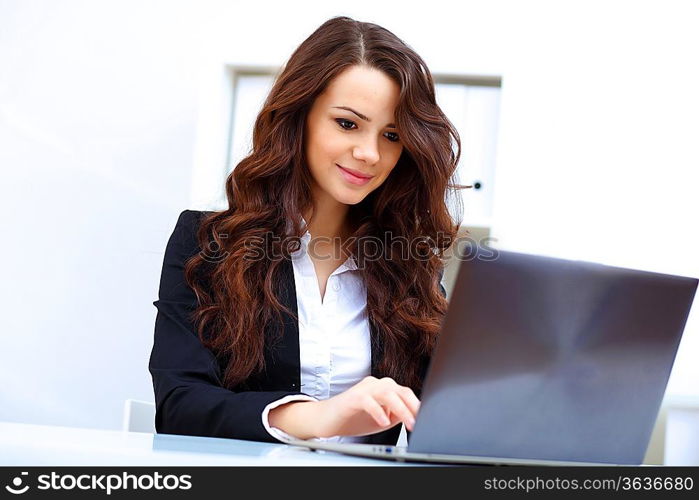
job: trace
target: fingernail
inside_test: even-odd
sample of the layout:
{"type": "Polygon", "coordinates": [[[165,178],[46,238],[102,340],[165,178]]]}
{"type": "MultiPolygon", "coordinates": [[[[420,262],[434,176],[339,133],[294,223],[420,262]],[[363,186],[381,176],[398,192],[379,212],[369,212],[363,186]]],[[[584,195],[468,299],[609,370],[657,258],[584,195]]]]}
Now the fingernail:
{"type": "Polygon", "coordinates": [[[381,418],[383,425],[388,425],[390,424],[390,420],[386,417],[385,416],[381,418]]]}

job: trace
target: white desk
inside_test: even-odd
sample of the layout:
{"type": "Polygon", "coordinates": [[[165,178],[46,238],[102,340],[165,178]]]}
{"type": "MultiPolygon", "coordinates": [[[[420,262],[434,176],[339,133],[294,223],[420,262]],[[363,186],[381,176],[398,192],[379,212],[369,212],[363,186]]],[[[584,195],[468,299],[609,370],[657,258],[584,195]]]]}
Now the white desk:
{"type": "Polygon", "coordinates": [[[0,465],[9,466],[159,466],[166,465],[181,466],[186,465],[239,466],[243,465],[264,466],[409,466],[413,464],[346,456],[329,452],[315,452],[305,449],[286,445],[227,439],[145,433],[0,422],[0,465]]]}

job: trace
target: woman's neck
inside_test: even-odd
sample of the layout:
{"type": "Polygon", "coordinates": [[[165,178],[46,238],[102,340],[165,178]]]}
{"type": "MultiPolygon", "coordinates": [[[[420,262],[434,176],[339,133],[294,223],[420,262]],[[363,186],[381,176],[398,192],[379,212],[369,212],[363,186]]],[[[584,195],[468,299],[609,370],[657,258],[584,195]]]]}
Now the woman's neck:
{"type": "Polygon", "coordinates": [[[332,239],[337,237],[344,239],[350,235],[349,221],[348,217],[349,209],[349,205],[341,203],[325,193],[314,197],[312,208],[307,209],[303,216],[308,224],[308,229],[313,238],[322,237],[332,239]],[[311,211],[313,211],[313,219],[310,221],[311,211]]]}

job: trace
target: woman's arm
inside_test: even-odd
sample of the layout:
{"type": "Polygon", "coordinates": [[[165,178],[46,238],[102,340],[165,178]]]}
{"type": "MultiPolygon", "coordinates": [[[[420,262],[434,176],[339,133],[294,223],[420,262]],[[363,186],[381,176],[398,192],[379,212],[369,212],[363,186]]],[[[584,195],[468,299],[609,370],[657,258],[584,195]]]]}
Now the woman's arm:
{"type": "Polygon", "coordinates": [[[301,439],[308,439],[320,437],[320,433],[317,428],[319,418],[317,402],[306,401],[304,402],[295,402],[287,403],[270,410],[267,418],[270,426],[280,430],[291,436],[301,439]]]}
{"type": "Polygon", "coordinates": [[[411,388],[399,385],[390,377],[378,378],[369,375],[347,390],[328,399],[312,402],[296,402],[285,404],[269,411],[269,422],[271,426],[279,429],[290,435],[303,439],[318,437],[347,436],[361,436],[378,433],[391,428],[402,422],[406,425],[407,429],[412,430],[420,403],[411,388]]]}

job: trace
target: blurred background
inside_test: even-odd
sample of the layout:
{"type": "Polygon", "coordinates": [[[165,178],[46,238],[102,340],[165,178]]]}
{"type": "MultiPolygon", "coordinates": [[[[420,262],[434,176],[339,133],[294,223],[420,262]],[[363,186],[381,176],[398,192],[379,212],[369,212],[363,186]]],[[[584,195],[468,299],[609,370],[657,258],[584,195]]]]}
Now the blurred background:
{"type": "MultiPolygon", "coordinates": [[[[460,131],[463,148],[459,179],[478,188],[465,193],[464,228],[502,248],[695,277],[699,276],[696,181],[699,164],[699,68],[696,63],[699,32],[691,1],[513,1],[350,2],[146,1],[0,0],[0,218],[3,236],[0,258],[5,267],[1,288],[0,421],[120,430],[125,400],[153,401],[153,391],[147,365],[152,343],[159,279],[165,246],[181,210],[224,208],[224,179],[249,148],[253,120],[277,72],[300,42],[331,16],[344,15],[384,26],[422,55],[437,81],[438,101],[460,131]]],[[[653,460],[699,463],[686,444],[698,439],[699,387],[699,307],[694,304],[666,392],[662,426],[655,429],[653,460]]],[[[450,289],[456,268],[450,264],[445,281],[450,289]]]]}

